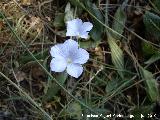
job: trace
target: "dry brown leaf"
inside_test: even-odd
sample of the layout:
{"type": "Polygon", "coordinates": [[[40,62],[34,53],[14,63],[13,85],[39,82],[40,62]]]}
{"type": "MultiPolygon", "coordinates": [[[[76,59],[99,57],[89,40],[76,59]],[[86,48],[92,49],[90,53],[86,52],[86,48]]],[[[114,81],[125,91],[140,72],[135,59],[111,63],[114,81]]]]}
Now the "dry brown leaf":
{"type": "Polygon", "coordinates": [[[104,56],[102,48],[99,46],[98,45],[95,49],[95,55],[96,55],[98,59],[103,60],[104,56]]]}
{"type": "Polygon", "coordinates": [[[23,81],[26,77],[26,74],[24,72],[20,71],[19,71],[15,73],[16,78],[18,81],[19,82],[23,81]]]}
{"type": "Polygon", "coordinates": [[[27,5],[31,5],[31,0],[21,0],[22,5],[29,6],[27,5]]]}
{"type": "Polygon", "coordinates": [[[42,68],[38,66],[34,66],[36,67],[33,67],[31,73],[33,78],[37,80],[43,80],[41,79],[45,78],[46,74],[45,73],[42,69],[42,68]]]}
{"type": "Polygon", "coordinates": [[[40,23],[40,21],[41,21],[39,17],[36,17],[32,16],[31,19],[30,27],[36,26],[35,25],[40,23]]]}

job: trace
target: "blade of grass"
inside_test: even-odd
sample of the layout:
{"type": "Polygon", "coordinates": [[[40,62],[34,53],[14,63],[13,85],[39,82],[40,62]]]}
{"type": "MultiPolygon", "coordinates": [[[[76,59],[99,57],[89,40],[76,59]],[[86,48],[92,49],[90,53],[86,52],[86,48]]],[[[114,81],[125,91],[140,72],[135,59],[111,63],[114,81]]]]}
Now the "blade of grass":
{"type": "MultiPolygon", "coordinates": [[[[121,49],[116,43],[115,39],[111,36],[109,36],[108,39],[108,43],[111,50],[111,53],[112,61],[116,68],[123,70],[124,70],[124,58],[123,51],[121,49]]],[[[123,76],[124,73],[120,71],[118,71],[118,72],[122,79],[124,78],[124,74],[123,76]]]]}
{"type": "Polygon", "coordinates": [[[159,95],[158,84],[156,80],[154,78],[153,74],[149,71],[145,69],[142,67],[140,68],[141,72],[142,78],[146,80],[144,81],[146,86],[146,91],[149,97],[152,102],[155,102],[159,100],[159,95]]]}

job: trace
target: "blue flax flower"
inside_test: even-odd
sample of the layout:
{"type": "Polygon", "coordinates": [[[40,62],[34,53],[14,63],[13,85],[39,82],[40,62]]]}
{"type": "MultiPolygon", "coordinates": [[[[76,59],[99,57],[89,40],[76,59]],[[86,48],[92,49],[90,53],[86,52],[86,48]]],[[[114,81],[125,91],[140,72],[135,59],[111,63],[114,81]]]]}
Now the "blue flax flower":
{"type": "Polygon", "coordinates": [[[71,39],[69,39],[64,42],[65,43],[55,45],[52,47],[51,48],[50,53],[53,58],[50,63],[51,71],[58,72],[64,72],[62,71],[66,70],[68,74],[76,78],[77,78],[82,74],[83,70],[82,64],[86,63],[87,62],[89,58],[89,54],[85,49],[79,48],[78,44],[79,43],[71,39]]]}
{"type": "Polygon", "coordinates": [[[67,31],[66,36],[76,36],[86,39],[88,38],[88,34],[90,30],[91,30],[93,26],[92,23],[88,22],[82,22],[82,20],[78,18],[77,19],[73,19],[73,20],[67,22],[67,31]]]}

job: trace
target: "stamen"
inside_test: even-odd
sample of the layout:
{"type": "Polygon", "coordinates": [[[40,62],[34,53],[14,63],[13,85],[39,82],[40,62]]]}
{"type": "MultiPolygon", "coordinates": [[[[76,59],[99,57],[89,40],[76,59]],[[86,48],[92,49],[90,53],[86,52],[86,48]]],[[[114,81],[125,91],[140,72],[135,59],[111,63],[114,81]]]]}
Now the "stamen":
{"type": "Polygon", "coordinates": [[[73,63],[72,62],[72,61],[69,57],[67,60],[68,65],[69,64],[73,63]]]}

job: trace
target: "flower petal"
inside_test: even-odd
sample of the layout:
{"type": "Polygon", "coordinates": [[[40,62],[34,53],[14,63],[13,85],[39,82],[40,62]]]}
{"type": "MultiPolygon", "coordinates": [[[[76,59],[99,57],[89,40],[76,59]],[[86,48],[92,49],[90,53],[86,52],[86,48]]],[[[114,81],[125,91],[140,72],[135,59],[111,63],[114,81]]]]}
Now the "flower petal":
{"type": "Polygon", "coordinates": [[[79,30],[80,28],[83,24],[81,19],[77,18],[78,19],[74,19],[72,20],[67,22],[67,31],[66,36],[79,36],[79,30]]]}
{"type": "Polygon", "coordinates": [[[74,55],[72,59],[73,61],[73,63],[83,64],[87,62],[89,58],[89,54],[85,49],[79,48],[76,54],[74,55]]]}
{"type": "Polygon", "coordinates": [[[53,45],[55,46],[51,47],[50,53],[52,57],[62,57],[63,56],[62,47],[63,49],[63,44],[56,44],[58,45],[53,45]]]}
{"type": "Polygon", "coordinates": [[[78,42],[75,41],[71,39],[69,39],[64,42],[63,50],[64,48],[66,53],[67,51],[68,55],[70,55],[78,50],[78,45],[79,47],[78,42]]]}
{"type": "Polygon", "coordinates": [[[88,34],[91,29],[93,28],[93,24],[89,22],[84,22],[82,26],[80,28],[79,34],[81,35],[78,35],[82,38],[88,39],[86,38],[88,38],[88,34]]]}
{"type": "Polygon", "coordinates": [[[81,75],[83,71],[83,67],[79,64],[71,64],[67,65],[67,73],[72,76],[76,78],[77,78],[81,75]]]}
{"type": "Polygon", "coordinates": [[[93,28],[93,24],[89,22],[84,22],[82,26],[81,25],[81,30],[82,30],[86,32],[87,31],[88,32],[93,28]]]}
{"type": "Polygon", "coordinates": [[[67,63],[65,59],[63,58],[53,58],[51,61],[50,65],[51,71],[58,72],[62,72],[66,69],[67,65],[67,63]]]}
{"type": "Polygon", "coordinates": [[[88,37],[88,32],[83,32],[82,34],[81,32],[79,36],[82,38],[87,39],[88,37]]]}

